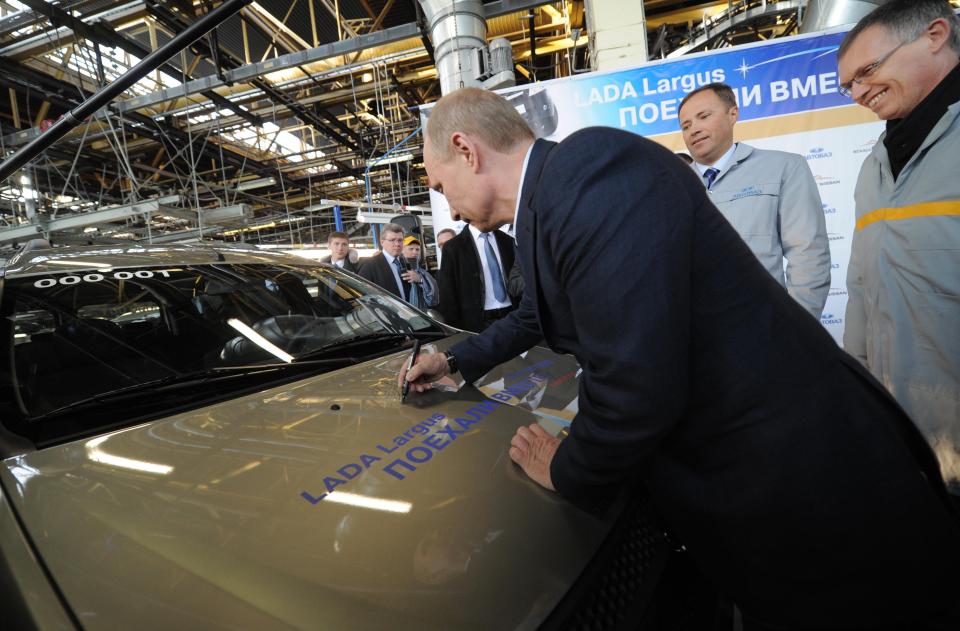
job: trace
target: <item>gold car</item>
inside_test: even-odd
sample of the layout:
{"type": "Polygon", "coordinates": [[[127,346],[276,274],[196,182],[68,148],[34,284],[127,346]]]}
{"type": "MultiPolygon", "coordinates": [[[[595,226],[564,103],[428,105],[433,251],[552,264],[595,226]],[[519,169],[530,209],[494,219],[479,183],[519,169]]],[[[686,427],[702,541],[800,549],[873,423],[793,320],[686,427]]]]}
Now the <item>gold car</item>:
{"type": "Polygon", "coordinates": [[[138,246],[65,248],[29,252],[10,261],[0,277],[0,385],[3,389],[0,435],[0,572],[6,629],[453,629],[614,628],[642,609],[660,560],[657,532],[636,499],[624,499],[602,516],[585,513],[531,483],[506,455],[515,428],[536,420],[558,434],[576,414],[578,368],[572,359],[537,348],[470,385],[449,378],[432,391],[400,400],[396,378],[415,338],[427,352],[440,352],[465,336],[349,273],[288,255],[223,248],[138,246]]]}

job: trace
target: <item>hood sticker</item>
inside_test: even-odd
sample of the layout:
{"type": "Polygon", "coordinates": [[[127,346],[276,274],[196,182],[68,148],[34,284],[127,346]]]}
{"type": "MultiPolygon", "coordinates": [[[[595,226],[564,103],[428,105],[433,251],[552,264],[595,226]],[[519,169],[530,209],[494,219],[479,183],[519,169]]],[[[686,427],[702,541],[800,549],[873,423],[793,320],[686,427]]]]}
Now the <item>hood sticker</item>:
{"type": "MultiPolygon", "coordinates": [[[[404,480],[462,435],[466,434],[470,427],[481,422],[498,407],[515,399],[522,401],[533,392],[539,391],[540,395],[551,378],[550,374],[542,369],[553,363],[547,359],[506,376],[505,381],[517,381],[490,394],[489,386],[480,388],[489,398],[468,408],[463,416],[450,419],[444,413],[436,413],[411,427],[385,445],[380,443],[358,455],[354,460],[340,467],[323,478],[324,491],[316,495],[307,491],[301,491],[300,496],[312,505],[317,505],[340,487],[348,484],[367,470],[372,469],[384,472],[399,480],[404,480]],[[412,441],[419,441],[416,445],[408,447],[402,451],[412,441]]],[[[547,414],[538,415],[563,425],[570,423],[547,414]]]]}
{"type": "Polygon", "coordinates": [[[391,445],[386,446],[378,443],[375,447],[359,455],[356,462],[351,462],[337,469],[334,475],[328,475],[323,480],[326,491],[316,496],[304,490],[299,495],[314,506],[340,486],[345,485],[372,466],[400,480],[404,480],[420,466],[431,460],[435,454],[443,450],[460,436],[466,433],[472,425],[479,423],[502,403],[491,400],[486,400],[469,408],[463,416],[450,420],[443,414],[437,413],[413,426],[402,434],[394,438],[391,445]],[[396,457],[387,464],[376,464],[384,460],[383,454],[391,455],[400,448],[420,436],[424,436],[419,444],[406,450],[403,457],[396,457]]]}

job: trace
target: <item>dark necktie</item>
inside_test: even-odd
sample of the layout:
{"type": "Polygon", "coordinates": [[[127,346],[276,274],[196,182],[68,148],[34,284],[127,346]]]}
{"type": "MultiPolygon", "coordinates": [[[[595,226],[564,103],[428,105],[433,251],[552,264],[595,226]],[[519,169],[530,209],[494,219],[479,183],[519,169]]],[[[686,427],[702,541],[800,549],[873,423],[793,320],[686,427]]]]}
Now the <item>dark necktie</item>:
{"type": "Polygon", "coordinates": [[[489,233],[482,233],[480,237],[484,240],[485,246],[485,254],[490,272],[493,285],[494,295],[499,302],[507,302],[507,294],[502,273],[497,258],[490,241],[492,235],[489,233]]]}
{"type": "Polygon", "coordinates": [[[406,295],[406,291],[408,284],[403,280],[402,275],[404,271],[398,256],[393,259],[393,264],[397,271],[397,274],[400,279],[401,284],[400,295],[401,299],[407,300],[408,296],[406,295]]]}
{"type": "Polygon", "coordinates": [[[705,179],[706,188],[709,190],[711,187],[720,171],[715,168],[711,167],[704,171],[703,176],[704,181],[705,179]]]}

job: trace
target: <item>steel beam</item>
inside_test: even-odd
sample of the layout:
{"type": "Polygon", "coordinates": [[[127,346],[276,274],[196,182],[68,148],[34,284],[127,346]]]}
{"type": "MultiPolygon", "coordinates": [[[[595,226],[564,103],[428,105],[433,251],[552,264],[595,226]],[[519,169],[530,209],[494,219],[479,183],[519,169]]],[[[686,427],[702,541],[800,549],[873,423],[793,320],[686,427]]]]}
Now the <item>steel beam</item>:
{"type": "Polygon", "coordinates": [[[59,231],[68,230],[91,225],[113,222],[135,216],[154,213],[159,211],[163,208],[159,199],[141,201],[127,205],[95,211],[64,216],[59,218],[0,230],[0,243],[5,243],[40,237],[59,231]]]}
{"type": "Polygon", "coordinates": [[[124,100],[115,104],[115,109],[122,112],[144,108],[223,86],[229,83],[248,83],[268,73],[347,54],[415,37],[419,34],[415,24],[407,24],[341,41],[271,59],[262,63],[245,65],[224,73],[225,81],[214,75],[200,78],[175,87],[124,100]]]}
{"type": "MultiPolygon", "coordinates": [[[[52,24],[68,26],[76,35],[110,47],[117,47],[142,59],[146,58],[152,52],[138,43],[117,32],[110,26],[102,22],[88,24],[46,0],[22,0],[22,2],[37,12],[48,16],[52,24]]],[[[206,90],[203,95],[221,108],[228,109],[254,125],[263,125],[263,120],[259,117],[252,115],[242,108],[215,92],[206,90]]],[[[186,80],[191,80],[185,69],[181,71],[168,61],[159,66],[161,71],[179,82],[186,76],[186,80]]]]}
{"type": "Polygon", "coordinates": [[[82,122],[86,118],[114,99],[141,78],[205,33],[230,17],[251,0],[227,0],[224,3],[192,24],[163,46],[154,51],[129,70],[75,109],[70,111],[42,135],[20,149],[0,164],[0,182],[82,122]]]}
{"type": "Polygon", "coordinates": [[[149,238],[145,237],[138,240],[139,243],[147,244],[166,243],[198,240],[203,236],[215,233],[221,230],[220,226],[204,227],[202,230],[194,229],[172,232],[158,234],[149,238]]]}
{"type": "MultiPolygon", "coordinates": [[[[702,26],[697,29],[698,33],[693,40],[667,54],[666,58],[676,58],[696,50],[700,47],[730,31],[739,28],[756,19],[780,13],[795,12],[806,6],[808,0],[780,0],[776,2],[765,2],[755,7],[739,13],[734,13],[729,10],[715,16],[708,26],[702,26]]],[[[733,9],[739,8],[733,5],[733,9]]]]}
{"type": "MultiPolygon", "coordinates": [[[[349,54],[407,39],[420,38],[420,31],[416,23],[410,23],[305,50],[285,55],[260,63],[247,65],[225,72],[223,80],[216,76],[207,76],[175,87],[120,101],[113,106],[119,112],[141,109],[233,83],[247,83],[266,74],[330,58],[349,54]]],[[[484,5],[487,18],[525,10],[550,3],[543,0],[502,0],[484,5]]]]}
{"type": "MultiPolygon", "coordinates": [[[[72,30],[67,26],[60,26],[51,30],[45,31],[6,45],[0,48],[0,57],[20,58],[36,56],[49,50],[61,47],[72,41],[72,30]]],[[[88,23],[104,22],[111,23],[125,22],[143,14],[146,10],[145,3],[141,0],[113,7],[85,17],[88,23]]]]}

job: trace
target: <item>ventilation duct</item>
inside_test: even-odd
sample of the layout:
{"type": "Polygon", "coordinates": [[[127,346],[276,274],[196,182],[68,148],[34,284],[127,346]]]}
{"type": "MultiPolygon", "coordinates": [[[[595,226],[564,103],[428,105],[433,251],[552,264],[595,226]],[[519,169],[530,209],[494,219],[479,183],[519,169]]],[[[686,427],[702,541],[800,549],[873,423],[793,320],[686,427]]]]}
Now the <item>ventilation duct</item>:
{"type": "Polygon", "coordinates": [[[887,0],[809,0],[803,14],[803,18],[800,28],[800,33],[807,33],[819,31],[838,26],[852,25],[881,5],[885,4],[887,0]]]}
{"type": "Polygon", "coordinates": [[[508,39],[504,38],[496,38],[489,43],[489,60],[490,58],[489,70],[490,78],[485,83],[491,84],[489,89],[496,89],[502,87],[506,87],[515,85],[516,80],[513,68],[513,60],[512,45],[508,39]]]}
{"type": "Polygon", "coordinates": [[[460,88],[470,86],[491,89],[515,85],[515,78],[512,71],[512,49],[509,54],[510,64],[505,66],[502,61],[503,43],[494,44],[498,66],[494,68],[491,63],[491,53],[488,49],[486,39],[487,31],[483,3],[479,0],[420,0],[429,28],[442,95],[460,88]]]}

